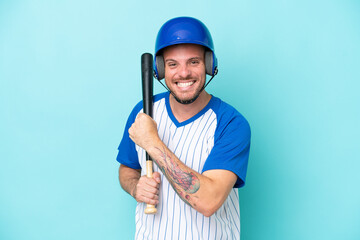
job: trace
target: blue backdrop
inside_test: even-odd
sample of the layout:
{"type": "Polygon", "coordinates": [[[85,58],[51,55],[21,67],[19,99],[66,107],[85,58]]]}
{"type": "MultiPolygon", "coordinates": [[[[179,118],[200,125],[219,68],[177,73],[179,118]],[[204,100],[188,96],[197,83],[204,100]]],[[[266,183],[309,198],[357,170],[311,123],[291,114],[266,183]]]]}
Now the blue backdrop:
{"type": "MultiPolygon", "coordinates": [[[[141,97],[140,57],[143,52],[153,52],[157,31],[166,20],[179,16],[193,16],[203,21],[212,33],[219,62],[219,74],[209,86],[208,91],[233,105],[249,120],[252,130],[252,145],[246,186],[240,190],[242,238],[246,240],[360,239],[360,193],[359,189],[360,87],[360,2],[355,0],[306,1],[226,1],[114,1],[0,0],[0,239],[55,239],[132,239],[135,228],[134,216],[135,201],[120,188],[118,181],[118,163],[114,160],[128,114],[141,97]]],[[[155,82],[155,93],[164,90],[155,82]]]]}

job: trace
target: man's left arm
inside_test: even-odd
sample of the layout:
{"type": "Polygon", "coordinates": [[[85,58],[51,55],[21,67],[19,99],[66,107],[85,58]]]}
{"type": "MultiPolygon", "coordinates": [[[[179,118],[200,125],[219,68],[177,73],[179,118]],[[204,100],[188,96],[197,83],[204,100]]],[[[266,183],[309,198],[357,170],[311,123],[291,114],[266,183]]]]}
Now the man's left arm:
{"type": "Polygon", "coordinates": [[[187,203],[205,216],[210,216],[218,210],[227,198],[237,179],[236,173],[226,170],[209,170],[201,174],[188,167],[174,155],[159,138],[155,121],[145,114],[139,114],[129,131],[130,138],[138,145],[147,151],[157,165],[169,181],[179,196],[187,203]]]}

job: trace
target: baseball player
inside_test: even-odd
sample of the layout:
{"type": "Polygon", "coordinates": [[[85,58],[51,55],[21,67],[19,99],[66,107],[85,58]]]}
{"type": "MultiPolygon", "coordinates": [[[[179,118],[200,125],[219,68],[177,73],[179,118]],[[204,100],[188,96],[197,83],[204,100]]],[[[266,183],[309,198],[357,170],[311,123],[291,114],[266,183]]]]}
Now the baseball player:
{"type": "Polygon", "coordinates": [[[143,106],[141,101],[133,109],[128,119],[122,139],[118,148],[119,178],[122,188],[137,200],[135,239],[240,239],[240,218],[238,188],[244,185],[246,176],[250,144],[250,128],[246,119],[233,107],[206,91],[206,76],[210,75],[209,83],[216,74],[218,65],[210,32],[202,22],[194,18],[180,17],[167,21],[159,30],[156,41],[154,60],[154,70],[156,78],[164,81],[168,91],[153,96],[153,118],[143,113],[143,106]],[[154,172],[152,178],[147,177],[145,171],[146,151],[154,161],[154,172]],[[146,204],[156,205],[157,213],[152,215],[143,214],[146,204]]]}

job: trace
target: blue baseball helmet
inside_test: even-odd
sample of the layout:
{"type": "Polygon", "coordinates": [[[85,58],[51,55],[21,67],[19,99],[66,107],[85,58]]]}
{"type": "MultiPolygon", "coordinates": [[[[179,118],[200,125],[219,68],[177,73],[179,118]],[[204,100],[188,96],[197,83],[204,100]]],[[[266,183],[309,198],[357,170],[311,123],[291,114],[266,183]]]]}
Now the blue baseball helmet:
{"type": "Polygon", "coordinates": [[[174,18],[168,21],[163,25],[159,31],[157,36],[155,48],[154,67],[154,75],[159,81],[165,77],[165,68],[164,61],[162,55],[162,50],[167,47],[178,44],[195,44],[204,46],[206,48],[205,55],[205,63],[206,73],[212,76],[216,75],[217,71],[217,59],[214,52],[214,47],[212,38],[210,33],[206,26],[202,22],[197,19],[189,17],[177,17],[179,18],[174,18]]]}

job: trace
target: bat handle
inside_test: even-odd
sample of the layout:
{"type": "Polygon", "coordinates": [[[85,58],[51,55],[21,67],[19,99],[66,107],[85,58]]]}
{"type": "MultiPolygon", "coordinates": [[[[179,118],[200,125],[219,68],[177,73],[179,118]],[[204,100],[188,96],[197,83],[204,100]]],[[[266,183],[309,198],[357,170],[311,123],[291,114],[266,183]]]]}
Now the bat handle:
{"type": "MultiPolygon", "coordinates": [[[[146,163],[146,169],[147,177],[152,178],[153,172],[153,164],[152,160],[147,160],[146,163]]],[[[147,204],[146,207],[145,212],[144,210],[145,214],[153,214],[157,213],[157,209],[156,209],[155,205],[147,204]]]]}

